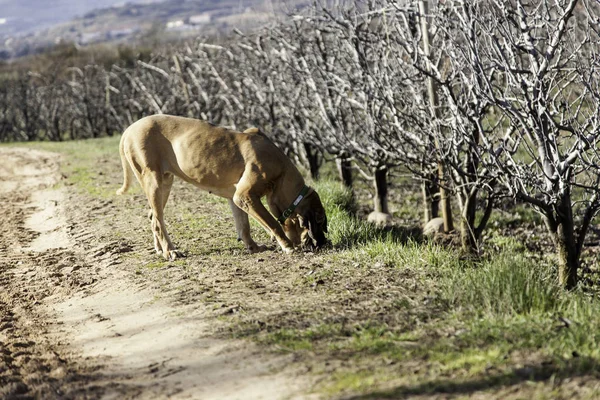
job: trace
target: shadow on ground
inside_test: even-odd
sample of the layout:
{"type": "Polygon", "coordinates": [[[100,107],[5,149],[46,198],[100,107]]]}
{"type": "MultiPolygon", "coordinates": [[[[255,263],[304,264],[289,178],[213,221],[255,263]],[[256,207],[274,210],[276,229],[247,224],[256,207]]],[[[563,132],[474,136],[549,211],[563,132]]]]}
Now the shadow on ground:
{"type": "Polygon", "coordinates": [[[538,365],[530,364],[501,373],[491,373],[487,376],[470,379],[441,379],[410,385],[400,385],[387,390],[379,390],[355,396],[344,397],[345,400],[396,399],[402,399],[420,396],[448,395],[455,396],[471,396],[477,392],[491,390],[497,392],[528,382],[542,382],[553,380],[557,383],[568,378],[588,378],[597,379],[600,375],[600,365],[595,359],[587,357],[579,357],[564,361],[563,365],[543,364],[538,365]]]}

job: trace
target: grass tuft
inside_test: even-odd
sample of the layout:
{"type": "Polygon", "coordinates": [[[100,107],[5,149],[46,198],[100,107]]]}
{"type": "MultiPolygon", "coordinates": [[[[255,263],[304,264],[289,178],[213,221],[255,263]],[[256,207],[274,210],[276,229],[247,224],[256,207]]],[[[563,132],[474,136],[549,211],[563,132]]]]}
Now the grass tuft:
{"type": "Polygon", "coordinates": [[[401,227],[383,228],[361,220],[355,216],[357,206],[351,191],[338,182],[330,181],[320,181],[315,187],[321,198],[328,217],[328,236],[334,247],[344,249],[375,242],[394,243],[405,243],[411,241],[420,240],[420,228],[405,228],[401,227]]]}
{"type": "Polygon", "coordinates": [[[349,214],[355,214],[357,207],[352,191],[344,186],[340,183],[335,181],[319,181],[313,186],[319,195],[328,215],[333,214],[340,211],[349,214]]]}
{"type": "Polygon", "coordinates": [[[542,313],[555,311],[560,302],[560,296],[556,295],[561,292],[555,278],[556,274],[550,266],[528,258],[521,253],[501,252],[490,259],[479,263],[473,263],[463,262],[461,266],[449,271],[448,281],[442,286],[444,294],[452,306],[464,308],[480,314],[488,314],[495,315],[508,314],[513,315],[517,314],[542,313]]]}

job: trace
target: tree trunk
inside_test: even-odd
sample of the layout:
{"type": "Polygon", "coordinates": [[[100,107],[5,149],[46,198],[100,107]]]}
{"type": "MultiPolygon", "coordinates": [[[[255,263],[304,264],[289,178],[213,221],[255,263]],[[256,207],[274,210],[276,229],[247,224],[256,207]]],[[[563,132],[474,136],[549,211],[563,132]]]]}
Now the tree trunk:
{"type": "MultiPolygon", "coordinates": [[[[437,166],[438,170],[439,194],[442,211],[442,215],[444,222],[444,231],[449,232],[454,229],[449,197],[444,186],[445,178],[445,168],[441,159],[439,159],[439,150],[437,166]]],[[[431,52],[430,48],[428,24],[427,18],[428,10],[428,1],[419,1],[418,5],[421,16],[420,20],[423,45],[423,51],[428,58],[431,52]]],[[[440,118],[439,113],[439,103],[437,95],[437,86],[436,82],[432,77],[428,77],[427,82],[427,89],[432,117],[437,120],[440,118]]],[[[435,149],[440,150],[439,136],[435,137],[435,149]]],[[[437,216],[437,212],[434,214],[437,216]]],[[[434,207],[432,203],[432,208],[434,207]]]]}
{"type": "Polygon", "coordinates": [[[430,175],[430,179],[423,181],[422,185],[423,211],[424,220],[424,224],[427,224],[430,220],[439,216],[439,189],[437,183],[436,184],[437,179],[435,175],[430,175]]]}
{"type": "Polygon", "coordinates": [[[439,180],[440,183],[439,188],[439,193],[444,224],[444,232],[448,233],[454,230],[450,199],[447,191],[445,187],[444,165],[440,162],[438,162],[438,166],[439,180]]]}
{"type": "Polygon", "coordinates": [[[374,207],[374,211],[382,213],[389,214],[388,203],[388,193],[387,176],[388,170],[387,166],[384,165],[379,167],[375,168],[374,175],[374,186],[375,190],[374,207]]]}
{"type": "Polygon", "coordinates": [[[545,218],[545,222],[551,233],[557,253],[558,261],[558,279],[561,286],[566,289],[571,289],[575,287],[577,283],[577,276],[579,264],[580,252],[576,241],[570,193],[566,193],[562,198],[559,204],[551,210],[546,210],[545,218]]]}
{"type": "Polygon", "coordinates": [[[463,250],[470,253],[476,253],[478,238],[476,234],[475,222],[476,218],[477,202],[476,193],[475,195],[467,194],[465,197],[465,201],[461,221],[461,242],[463,250]]]}
{"type": "Polygon", "coordinates": [[[353,180],[350,160],[343,155],[336,159],[336,163],[338,170],[339,175],[342,182],[346,187],[352,189],[353,185],[353,180]]]}
{"type": "Polygon", "coordinates": [[[172,59],[173,59],[175,67],[179,80],[184,97],[186,106],[186,110],[189,114],[190,106],[190,96],[188,88],[184,78],[183,77],[182,69],[177,55],[173,55],[172,59]]]}
{"type": "Polygon", "coordinates": [[[423,203],[422,207],[423,215],[423,224],[427,224],[431,218],[430,210],[429,205],[429,200],[427,187],[427,183],[428,182],[424,181],[421,185],[421,192],[423,203]]]}
{"type": "Polygon", "coordinates": [[[102,114],[103,121],[105,132],[107,136],[112,137],[114,133],[110,126],[109,119],[109,111],[111,106],[110,87],[110,78],[109,74],[106,74],[105,81],[105,108],[102,114]]]}
{"type": "Polygon", "coordinates": [[[555,237],[555,243],[557,248],[559,284],[566,289],[571,289],[575,287],[577,283],[577,275],[579,264],[579,257],[575,240],[572,221],[565,221],[559,225],[555,237]]]}
{"type": "Polygon", "coordinates": [[[321,163],[320,160],[320,155],[318,149],[310,143],[306,142],[303,142],[304,149],[305,151],[306,159],[309,165],[309,171],[312,179],[315,181],[319,180],[319,171],[321,163]]]}

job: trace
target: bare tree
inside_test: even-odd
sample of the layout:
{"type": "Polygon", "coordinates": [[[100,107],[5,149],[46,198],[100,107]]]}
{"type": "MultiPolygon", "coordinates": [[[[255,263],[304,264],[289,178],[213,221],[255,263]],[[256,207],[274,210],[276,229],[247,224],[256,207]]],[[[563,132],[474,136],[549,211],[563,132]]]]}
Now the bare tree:
{"type": "Polygon", "coordinates": [[[70,70],[66,78],[53,78],[39,74],[23,74],[0,89],[10,101],[0,100],[0,140],[63,139],[107,135],[150,113],[169,113],[200,118],[242,129],[254,124],[261,127],[286,151],[304,162],[316,178],[321,157],[331,155],[347,167],[350,159],[362,175],[374,181],[376,209],[387,213],[387,175],[389,170],[402,165],[423,180],[434,174],[439,185],[458,200],[464,248],[475,250],[494,206],[506,193],[533,205],[543,215],[557,247],[561,283],[568,287],[574,286],[585,236],[600,206],[598,191],[598,157],[596,150],[599,121],[598,55],[599,35],[595,29],[599,6],[590,0],[536,0],[444,1],[425,12],[418,1],[397,2],[374,0],[353,8],[332,10],[317,4],[306,14],[293,17],[290,22],[272,26],[251,35],[240,35],[217,44],[204,39],[173,49],[157,49],[151,58],[134,62],[127,68],[115,66],[108,69],[95,65],[70,70]],[[428,29],[418,29],[425,17],[429,17],[428,29]],[[423,47],[424,34],[429,35],[429,49],[423,47]]]}
{"type": "Polygon", "coordinates": [[[462,46],[455,48],[471,63],[463,66],[473,78],[470,87],[480,102],[490,104],[509,124],[487,133],[480,129],[481,161],[512,196],[534,206],[543,216],[557,249],[560,284],[570,289],[577,283],[577,272],[586,235],[592,220],[600,208],[597,142],[600,134],[600,93],[598,86],[598,51],[600,40],[595,24],[600,6],[594,1],[560,0],[550,2],[542,0],[528,2],[495,1],[449,2],[443,10],[452,14],[457,30],[470,32],[462,46]]]}
{"type": "MultiPolygon", "coordinates": [[[[445,185],[446,174],[443,160],[437,159],[437,177],[438,183],[431,188],[424,188],[423,192],[427,195],[424,197],[425,207],[427,210],[431,201],[430,196],[427,196],[428,192],[434,192],[439,190],[440,200],[445,233],[453,230],[453,222],[449,196],[445,185]]],[[[429,23],[429,9],[428,2],[422,0],[418,2],[418,6],[420,25],[420,32],[423,44],[423,56],[431,58],[429,23]]],[[[437,82],[431,74],[427,77],[427,91],[431,116],[435,120],[439,120],[440,116],[440,112],[438,98],[438,91],[437,82]]],[[[436,136],[433,143],[439,154],[440,142],[439,136],[436,136]]],[[[434,64],[430,63],[425,67],[429,68],[434,64]]],[[[432,217],[437,217],[433,211],[432,212],[432,217]]]]}
{"type": "MultiPolygon", "coordinates": [[[[418,20],[423,19],[416,1],[401,7],[394,2],[371,3],[371,9],[349,16],[337,16],[335,20],[339,26],[346,27],[346,37],[355,37],[354,49],[360,62],[353,70],[362,71],[362,80],[349,78],[347,84],[353,96],[345,95],[346,102],[355,106],[354,113],[358,117],[359,124],[365,134],[363,142],[370,150],[367,154],[376,167],[375,171],[381,168],[381,159],[392,165],[402,165],[424,180],[431,180],[432,174],[445,192],[457,195],[461,211],[461,230],[465,249],[473,252],[490,216],[495,196],[494,178],[480,162],[480,149],[479,130],[488,131],[486,121],[490,104],[477,101],[476,92],[466,90],[473,76],[464,74],[463,64],[470,61],[464,58],[453,64],[447,63],[460,40],[461,32],[442,35],[439,26],[443,26],[448,17],[434,9],[431,16],[432,45],[430,50],[422,46],[422,34],[430,32],[419,28],[418,20]],[[482,198],[486,200],[485,211],[478,222],[476,217],[477,203],[482,198]]],[[[451,220],[449,209],[445,216],[451,220]]],[[[452,225],[447,221],[448,229],[452,225]]]]}

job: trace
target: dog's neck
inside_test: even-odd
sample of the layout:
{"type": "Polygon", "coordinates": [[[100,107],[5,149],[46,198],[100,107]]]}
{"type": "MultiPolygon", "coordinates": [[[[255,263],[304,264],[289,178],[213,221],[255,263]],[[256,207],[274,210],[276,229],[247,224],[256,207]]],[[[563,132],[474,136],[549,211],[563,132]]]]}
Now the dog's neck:
{"type": "Polygon", "coordinates": [[[294,169],[290,169],[288,173],[283,176],[277,190],[273,194],[272,200],[277,209],[278,210],[272,210],[277,218],[296,200],[299,193],[301,192],[305,185],[304,179],[294,166],[294,169]]]}

